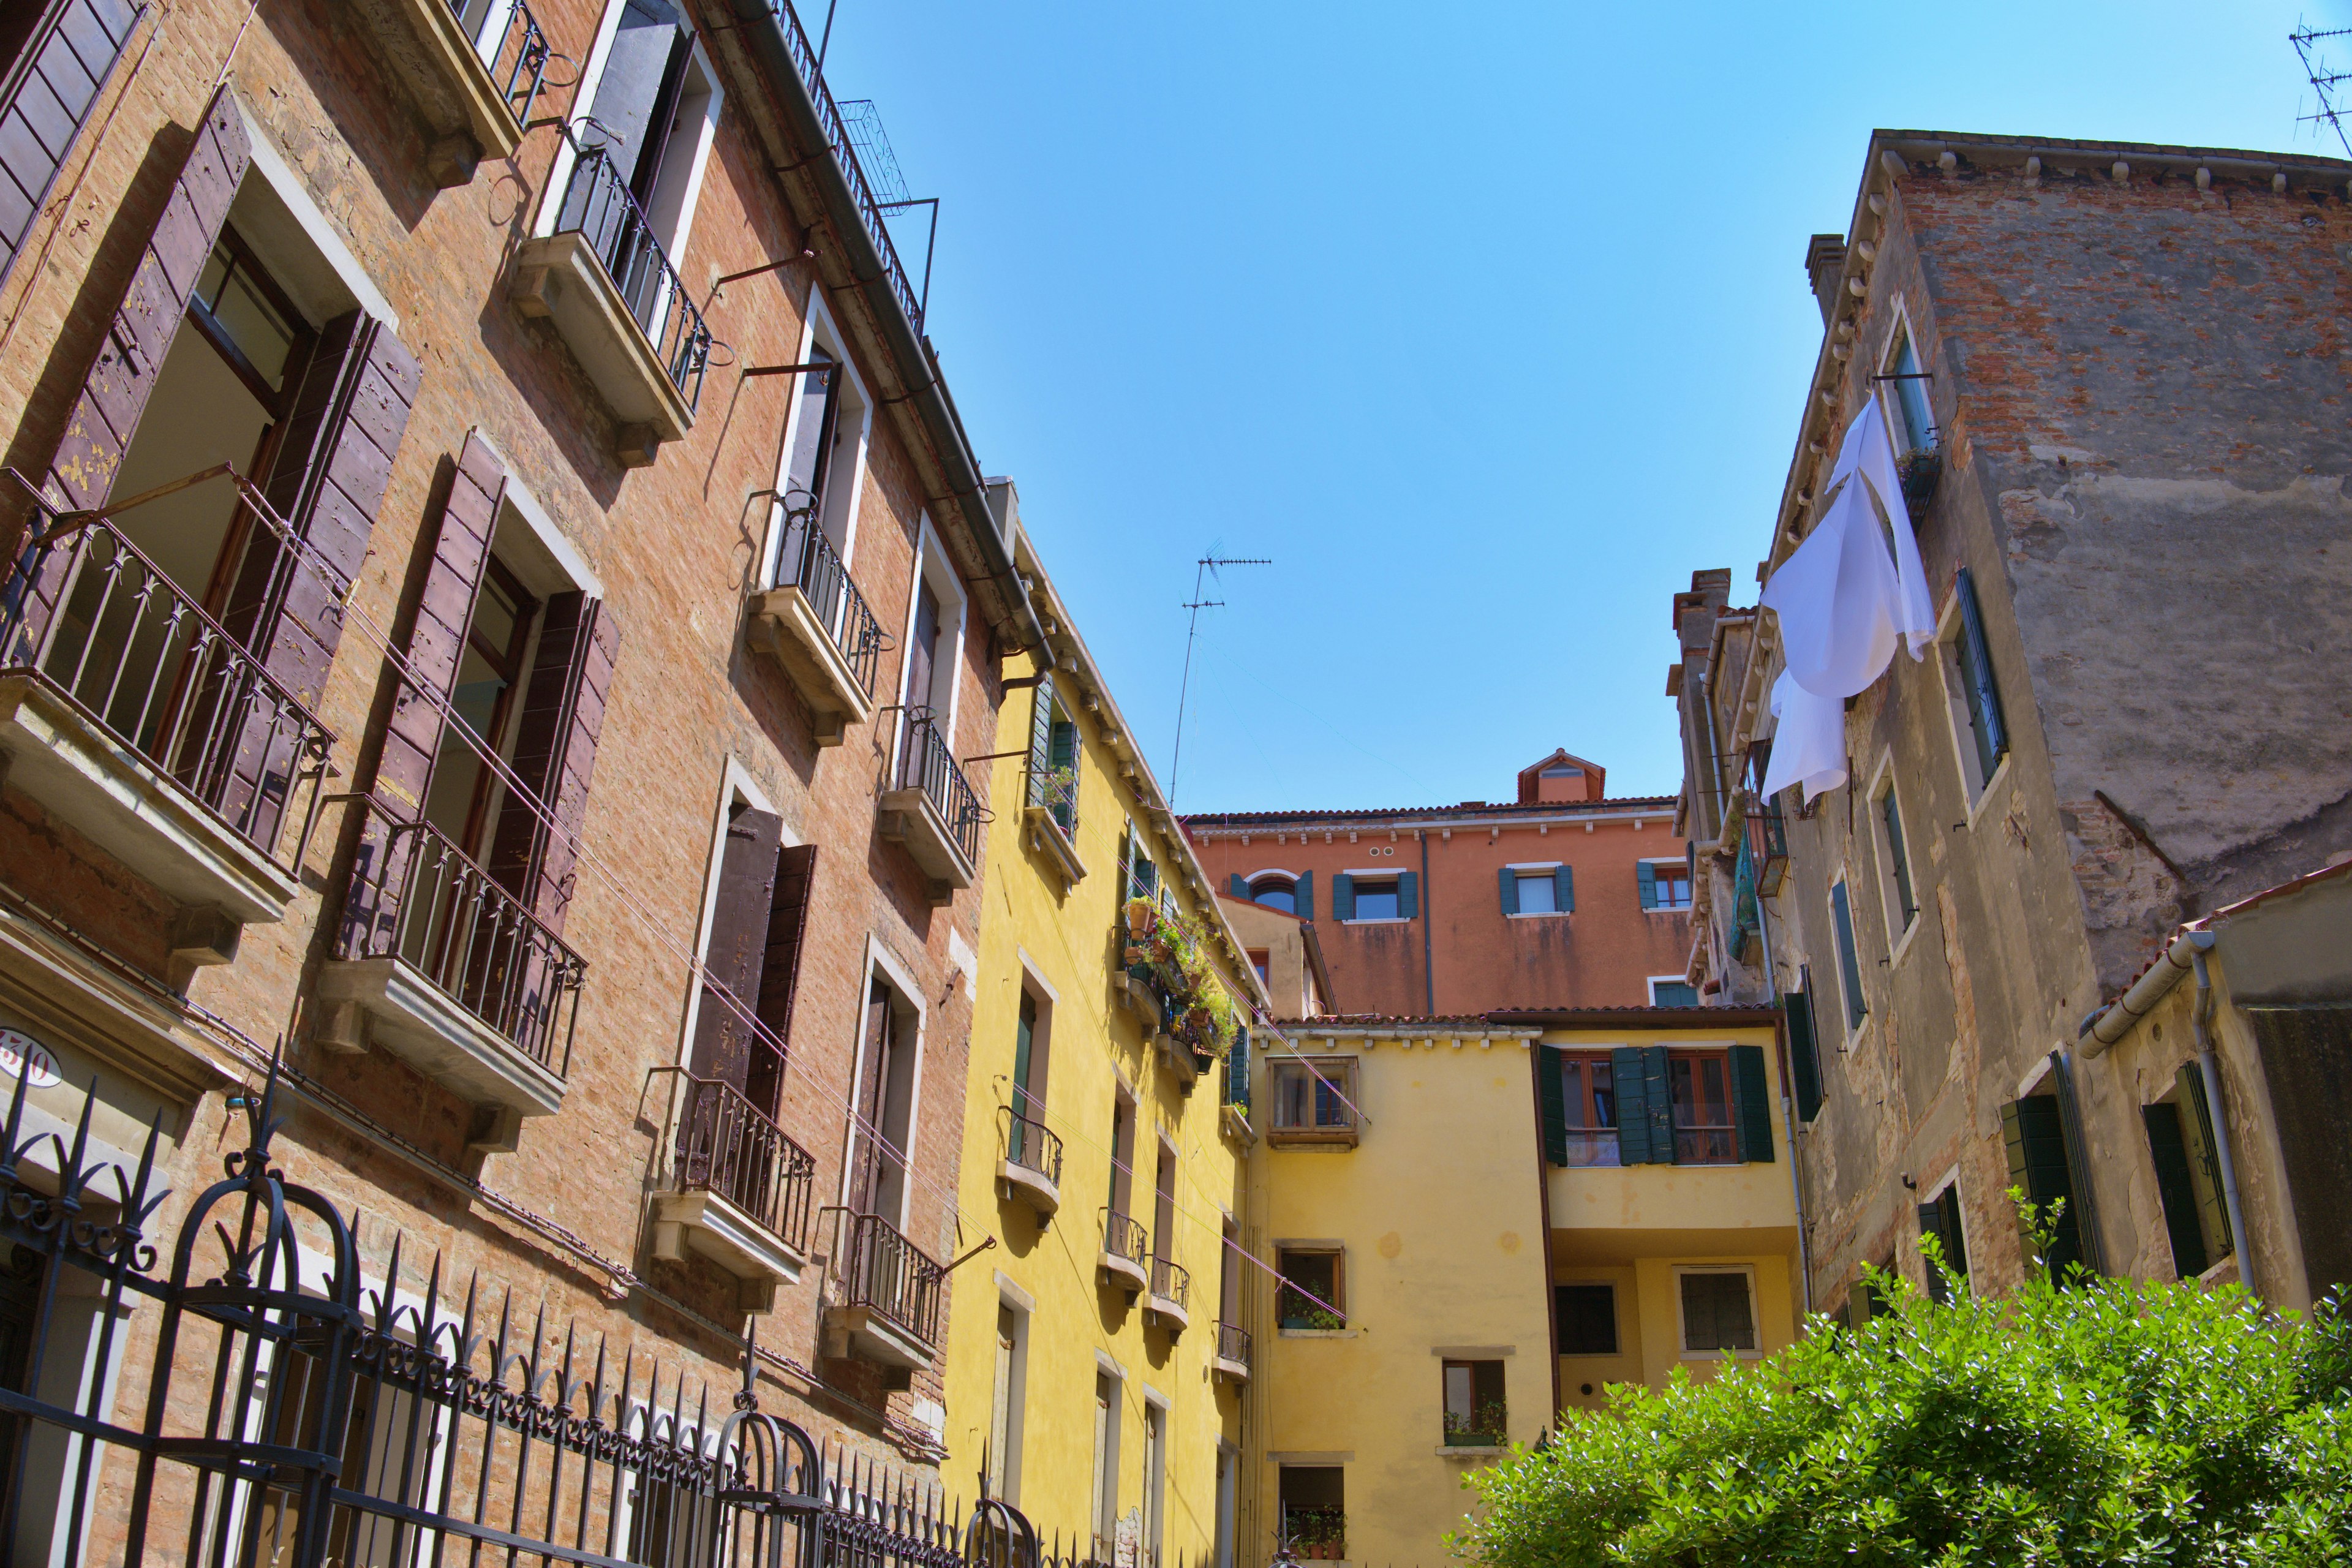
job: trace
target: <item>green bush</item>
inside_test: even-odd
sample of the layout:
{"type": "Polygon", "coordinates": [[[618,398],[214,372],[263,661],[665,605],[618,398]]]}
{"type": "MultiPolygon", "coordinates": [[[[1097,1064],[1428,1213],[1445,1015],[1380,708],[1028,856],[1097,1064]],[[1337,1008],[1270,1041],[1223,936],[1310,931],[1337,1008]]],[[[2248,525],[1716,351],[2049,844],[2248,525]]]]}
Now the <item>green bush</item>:
{"type": "Polygon", "coordinates": [[[2336,1308],[2272,1318],[2243,1290],[2080,1278],[2061,1289],[2039,1268],[2013,1296],[1978,1300],[1951,1275],[1951,1302],[1938,1306],[1898,1277],[1876,1279],[1896,1309],[1854,1331],[1817,1317],[1800,1343],[1762,1363],[1727,1366],[1704,1384],[1678,1372],[1667,1390],[1613,1389],[1605,1410],[1568,1412],[1547,1444],[1471,1478],[1485,1509],[1454,1549],[1483,1568],[1545,1568],[1584,1563],[1684,1568],[1720,1565],[2231,1564],[2352,1563],[2352,1333],[2336,1308]]]}

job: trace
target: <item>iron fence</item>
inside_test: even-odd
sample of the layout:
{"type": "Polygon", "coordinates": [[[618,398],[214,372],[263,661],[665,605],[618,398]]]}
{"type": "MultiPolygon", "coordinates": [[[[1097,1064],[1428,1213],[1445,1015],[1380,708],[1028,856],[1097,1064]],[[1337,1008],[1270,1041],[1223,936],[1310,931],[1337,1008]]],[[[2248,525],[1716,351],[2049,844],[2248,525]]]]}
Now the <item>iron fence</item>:
{"type": "Polygon", "coordinates": [[[1009,1163],[1037,1173],[1053,1184],[1059,1185],[1064,1152],[1062,1141],[1040,1119],[1018,1114],[1012,1106],[1000,1107],[1000,1120],[1003,1126],[1004,1157],[1009,1163]]]}
{"type": "Polygon", "coordinates": [[[879,1215],[859,1214],[848,1216],[848,1243],[842,1262],[845,1305],[872,1309],[928,1346],[937,1346],[946,1270],[879,1215]]]}
{"type": "Polygon", "coordinates": [[[581,232],[605,268],[632,316],[652,345],[667,378],[692,408],[697,407],[712,338],[701,312],[690,300],[624,176],[604,146],[580,148],[566,189],[557,226],[560,232],[581,232]]]}
{"type": "Polygon", "coordinates": [[[968,866],[978,864],[980,830],[985,819],[976,795],[960,766],[956,763],[932,709],[908,708],[898,787],[919,789],[941,819],[968,866]]]}
{"type": "Polygon", "coordinates": [[[797,585],[848,663],[861,690],[871,697],[879,656],[890,641],[815,516],[814,500],[807,507],[787,512],[786,531],[780,556],[778,586],[797,585]]]}
{"type": "Polygon", "coordinates": [[[796,1251],[806,1252],[814,1187],[815,1160],[731,1082],[700,1078],[681,1068],[654,1068],[654,1076],[673,1076],[683,1088],[677,1109],[671,1180],[677,1192],[707,1191],[723,1198],[796,1251]]]}
{"type": "Polygon", "coordinates": [[[448,0],[451,10],[467,31],[474,47],[517,125],[527,125],[552,52],[537,18],[524,0],[448,0]]]}
{"type": "Polygon", "coordinates": [[[360,803],[364,821],[350,876],[335,955],[343,960],[397,958],[463,1009],[506,1038],[520,1053],[560,1077],[567,1077],[579,994],[588,966],[518,899],[429,823],[401,821],[366,795],[338,796],[360,803]]]}
{"type": "Polygon", "coordinates": [[[278,848],[295,795],[307,782],[313,811],[333,738],[306,707],[194,597],[106,520],[58,522],[56,512],[36,510],[0,598],[0,668],[35,672],[124,744],[172,779],[211,814],[290,874],[299,863],[302,844],[282,856],[278,848]]]}
{"type": "Polygon", "coordinates": [[[1103,1249],[1108,1254],[1129,1260],[1140,1268],[1146,1267],[1149,1258],[1148,1237],[1145,1229],[1138,1221],[1114,1209],[1103,1210],[1103,1249]]]}

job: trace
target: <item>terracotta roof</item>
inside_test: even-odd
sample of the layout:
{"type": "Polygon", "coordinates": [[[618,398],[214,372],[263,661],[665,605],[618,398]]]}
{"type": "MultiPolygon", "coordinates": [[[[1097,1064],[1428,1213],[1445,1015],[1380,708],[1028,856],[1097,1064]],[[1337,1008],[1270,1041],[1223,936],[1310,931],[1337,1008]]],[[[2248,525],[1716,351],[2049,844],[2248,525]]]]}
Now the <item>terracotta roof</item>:
{"type": "Polygon", "coordinates": [[[1509,803],[1466,802],[1453,805],[1360,809],[1251,812],[1208,812],[1180,814],[1179,818],[1187,827],[1218,828],[1278,822],[1364,821],[1377,819],[1426,819],[1475,812],[1511,816],[1534,816],[1647,807],[1671,809],[1678,797],[1673,795],[1634,797],[1615,797],[1586,802],[1509,803]]]}
{"type": "Polygon", "coordinates": [[[1573,1025],[1652,1022],[1664,1026],[1685,1026],[1710,1025],[1767,1025],[1778,1023],[1779,1010],[1768,1007],[1607,1005],[1603,1006],[1499,1009],[1486,1016],[1493,1022],[1526,1026],[1568,1026],[1573,1025]]]}
{"type": "Polygon", "coordinates": [[[1279,1026],[1311,1035],[1318,1027],[1357,1028],[1383,1026],[1484,1027],[1491,1021],[1483,1015],[1425,1016],[1363,1013],[1319,1015],[1307,1018],[1276,1020],[1279,1026]]]}

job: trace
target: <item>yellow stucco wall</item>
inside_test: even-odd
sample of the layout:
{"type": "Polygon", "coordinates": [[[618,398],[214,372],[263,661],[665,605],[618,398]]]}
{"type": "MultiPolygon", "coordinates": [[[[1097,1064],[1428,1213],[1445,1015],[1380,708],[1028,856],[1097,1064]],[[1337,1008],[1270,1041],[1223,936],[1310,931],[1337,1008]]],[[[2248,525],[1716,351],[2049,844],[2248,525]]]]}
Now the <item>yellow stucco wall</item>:
{"type": "MultiPolygon", "coordinates": [[[[1223,1219],[1238,1206],[1243,1142],[1223,1131],[1216,1074],[1202,1075],[1188,1098],[1113,986],[1121,833],[1130,817],[1146,826],[1097,716],[1085,712],[1067,671],[1057,677],[1082,738],[1075,846],[1087,873],[1071,887],[1024,823],[1024,760],[996,761],[989,797],[1002,804],[989,831],[960,1198],[966,1230],[998,1237],[1001,1245],[968,1262],[955,1280],[946,1354],[948,1477],[968,1493],[982,1472],[992,1412],[999,1303],[1025,1310],[1027,1333],[1015,1401],[1019,1432],[1005,1492],[1048,1540],[1089,1531],[1094,1519],[1096,1377],[1106,1367],[1120,1375],[1118,1512],[1143,1518],[1146,1403],[1165,1405],[1166,1458],[1160,1563],[1200,1563],[1213,1556],[1217,1537],[1219,1457],[1241,1442],[1240,1395],[1210,1373],[1218,1310],[1223,1219]],[[1146,1303],[1097,1285],[1102,1210],[1110,1189],[1113,1106],[1123,1087],[1139,1104],[1130,1213],[1152,1227],[1158,1137],[1177,1149],[1174,1237],[1153,1236],[1153,1249],[1191,1270],[1190,1324],[1175,1334],[1146,1323],[1146,1303]],[[999,1181],[1023,986],[1043,1000],[1044,1121],[1064,1142],[1058,1211],[1043,1226],[999,1181]]],[[[1009,691],[998,719],[1008,748],[1030,734],[1033,691],[1009,691]]],[[[1154,831],[1151,849],[1166,880],[1185,852],[1154,831]]],[[[1242,997],[1232,966],[1218,953],[1221,972],[1242,997]]],[[[1179,902],[1198,913],[1189,889],[1179,902]]]]}

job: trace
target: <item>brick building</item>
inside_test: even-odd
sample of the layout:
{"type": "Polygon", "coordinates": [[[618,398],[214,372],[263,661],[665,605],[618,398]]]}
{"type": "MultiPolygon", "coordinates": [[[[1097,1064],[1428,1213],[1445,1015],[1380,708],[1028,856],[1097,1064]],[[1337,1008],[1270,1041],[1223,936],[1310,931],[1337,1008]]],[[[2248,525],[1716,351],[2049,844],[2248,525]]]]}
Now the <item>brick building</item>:
{"type": "Polygon", "coordinates": [[[1560,750],[1520,771],[1514,801],[1384,810],[1201,813],[1183,819],[1202,863],[1221,890],[1311,920],[1329,973],[1333,1010],[1405,1016],[1463,1014],[1517,1005],[1597,1006],[1687,1003],[1689,870],[1670,798],[1604,796],[1605,770],[1560,750]]]}
{"type": "Polygon", "coordinates": [[[1774,729],[1768,697],[1783,665],[1778,618],[1732,605],[1729,572],[1699,572],[1674,604],[1680,654],[1672,672],[1690,763],[1681,806],[1700,870],[1693,977],[1721,1004],[1785,1002],[1794,1049],[1813,1303],[1861,1310],[1860,1268],[1891,1263],[1923,1279],[1924,1235],[1990,1289],[2032,1268],[2006,1190],[2069,1201],[2056,1257],[2119,1275],[2242,1279],[2276,1304],[2299,1307],[2343,1275],[2341,1137],[2347,1005],[2339,879],[2313,878],[2352,856],[2352,731],[2341,672],[2352,659],[2347,527],[2343,335],[2350,163],[2225,151],[1886,132],[1873,136],[1848,232],[1813,237],[1806,263],[1826,327],[1761,581],[1813,525],[1842,430],[1874,398],[1906,452],[1905,498],[1938,615],[1936,642],[1846,703],[1847,782],[1811,801],[1759,798],[1774,729]]]}
{"type": "Polygon", "coordinates": [[[936,1479],[947,1262],[976,1238],[955,1202],[987,777],[959,761],[992,750],[1002,658],[1041,639],[898,260],[796,17],[761,0],[371,0],[346,6],[52,0],[16,9],[0,121],[0,363],[10,576],[0,614],[0,1051],[25,1088],[9,1129],[0,1384],[112,1426],[105,1463],[78,1478],[64,1426],[17,1415],[5,1436],[32,1480],[7,1492],[12,1561],[119,1553],[123,1532],[245,1531],[236,1561],[394,1560],[391,1518],[322,1487],[419,1507],[436,1476],[436,1529],[509,1528],[644,1562],[782,1524],[736,1500],[823,1490],[782,1418],[842,1457],[936,1479]],[[470,1405],[384,1351],[402,1341],[513,1390],[520,1405],[470,1405]],[[290,1455],[271,1475],[199,1482],[203,1445],[268,1441],[290,1455]],[[176,1455],[133,1481],[150,1397],[176,1455]],[[222,1317],[254,1269],[302,1289],[222,1317]],[[203,1379],[235,1375],[246,1389],[205,1415],[203,1379]],[[173,1268],[231,1293],[192,1307],[173,1268]],[[478,1438],[482,1491],[450,1490],[478,1438]],[[564,1458],[600,1428],[599,1468],[564,1458]]]}

